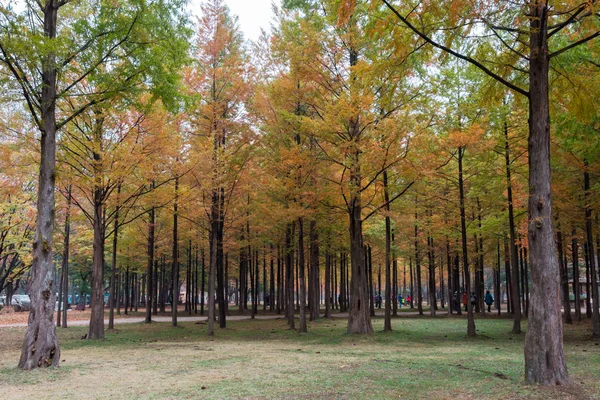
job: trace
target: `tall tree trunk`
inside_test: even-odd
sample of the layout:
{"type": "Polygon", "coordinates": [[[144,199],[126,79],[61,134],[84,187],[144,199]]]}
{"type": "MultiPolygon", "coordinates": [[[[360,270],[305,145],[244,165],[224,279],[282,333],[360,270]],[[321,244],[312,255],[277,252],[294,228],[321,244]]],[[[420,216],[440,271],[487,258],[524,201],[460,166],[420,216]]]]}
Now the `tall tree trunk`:
{"type": "Polygon", "coordinates": [[[414,307],[414,275],[413,270],[412,257],[409,257],[409,261],[410,279],[410,297],[411,295],[410,304],[410,308],[413,309],[414,307]]]}
{"type": "Polygon", "coordinates": [[[214,336],[215,308],[215,279],[217,264],[217,231],[211,228],[209,241],[210,249],[209,275],[208,278],[208,331],[207,329],[208,336],[214,336]]]}
{"type": "Polygon", "coordinates": [[[450,250],[450,245],[448,236],[446,236],[446,255],[448,283],[448,315],[452,315],[456,306],[455,305],[455,300],[458,293],[455,293],[457,290],[452,278],[453,274],[452,269],[452,262],[450,250]]]}
{"type": "Polygon", "coordinates": [[[251,308],[251,319],[255,319],[255,306],[254,308],[255,302],[255,281],[256,283],[255,274],[255,261],[253,253],[249,245],[248,248],[248,252],[249,256],[248,257],[249,261],[248,265],[250,281],[251,308]]]}
{"type": "Polygon", "coordinates": [[[385,256],[385,308],[384,331],[392,331],[391,320],[392,293],[391,282],[392,278],[391,269],[391,244],[392,240],[391,225],[389,196],[388,179],[387,169],[383,173],[384,195],[384,199],[386,206],[385,227],[386,231],[385,256]]]}
{"type": "MultiPolygon", "coordinates": [[[[368,284],[364,260],[364,249],[362,225],[362,213],[361,184],[362,178],[360,164],[360,151],[359,147],[361,134],[360,119],[358,114],[349,118],[348,131],[350,139],[350,146],[347,156],[350,174],[349,183],[349,195],[348,212],[350,221],[349,226],[351,264],[352,272],[350,279],[350,299],[349,316],[347,329],[348,333],[367,334],[373,331],[368,305],[368,284]]],[[[349,50],[349,60],[351,68],[357,65],[358,59],[358,52],[351,43],[349,50]]],[[[351,86],[350,91],[354,90],[352,83],[355,77],[350,76],[351,86]]],[[[356,23],[353,16],[350,20],[352,25],[356,23]]]]}
{"type": "Polygon", "coordinates": [[[468,329],[467,330],[468,336],[476,336],[476,329],[474,320],[473,309],[470,299],[471,293],[471,287],[469,267],[468,257],[467,242],[466,220],[465,211],[465,198],[463,174],[463,159],[465,150],[464,147],[459,147],[458,151],[459,185],[460,214],[461,224],[462,255],[463,257],[463,267],[465,278],[465,289],[467,296],[468,329]]]}
{"type": "Polygon", "coordinates": [[[152,207],[149,212],[148,236],[147,257],[148,258],[147,262],[146,285],[147,283],[146,292],[146,299],[145,304],[146,308],[145,317],[145,323],[151,323],[152,321],[151,314],[152,316],[152,308],[151,310],[152,301],[153,285],[152,281],[154,261],[154,252],[155,216],[155,209],[156,208],[152,207]]]}
{"type": "Polygon", "coordinates": [[[283,308],[283,284],[281,251],[281,247],[279,244],[277,247],[277,286],[276,290],[277,294],[276,295],[277,299],[276,308],[276,313],[281,314],[283,308]]]}
{"type": "Polygon", "coordinates": [[[569,324],[573,324],[571,313],[569,296],[568,277],[568,272],[567,267],[564,261],[564,251],[563,238],[562,233],[560,228],[560,224],[558,224],[557,238],[557,242],[559,258],[559,262],[561,273],[561,281],[563,293],[564,315],[565,322],[569,324]]]}
{"type": "Polygon", "coordinates": [[[195,261],[194,266],[195,264],[194,293],[194,312],[197,316],[198,312],[198,305],[199,301],[198,294],[198,285],[199,263],[199,247],[197,243],[196,244],[195,257],[195,261]]]}
{"type": "Polygon", "coordinates": [[[125,274],[124,295],[124,315],[128,315],[129,311],[130,301],[130,270],[129,265],[127,265],[125,274]]]}
{"type": "Polygon", "coordinates": [[[338,289],[337,267],[337,257],[334,252],[333,261],[333,270],[332,268],[333,274],[333,306],[334,308],[339,310],[338,289]]]}
{"type": "Polygon", "coordinates": [[[309,290],[309,298],[312,299],[311,304],[309,304],[310,316],[310,320],[314,321],[319,318],[320,308],[320,271],[319,256],[320,252],[319,243],[319,238],[316,221],[313,219],[310,223],[310,258],[309,289],[312,287],[312,291],[309,290]]]}
{"type": "Polygon", "coordinates": [[[497,245],[497,268],[494,274],[494,293],[495,305],[499,316],[501,313],[501,298],[500,281],[501,259],[500,240],[498,240],[497,245]]]}
{"type": "MultiPolygon", "coordinates": [[[[109,329],[112,330],[114,329],[114,315],[115,297],[118,290],[115,279],[117,266],[118,233],[119,227],[119,198],[121,190],[121,185],[119,184],[117,188],[117,204],[115,212],[114,229],[112,247],[112,254],[111,277],[110,283],[109,304],[109,329]]],[[[117,301],[118,304],[118,298],[117,301]]]]}
{"type": "Polygon", "coordinates": [[[436,292],[435,273],[435,257],[433,251],[433,239],[428,235],[427,241],[428,243],[428,252],[429,274],[429,290],[430,316],[436,316],[436,306],[437,304],[435,292],[436,292]]]}
{"type": "Polygon", "coordinates": [[[69,298],[68,294],[69,290],[68,280],[69,272],[69,262],[68,264],[70,245],[70,213],[72,198],[72,189],[71,185],[68,185],[67,190],[67,205],[65,221],[65,232],[63,254],[63,258],[62,273],[64,278],[63,281],[63,297],[62,299],[63,309],[62,328],[67,328],[67,314],[69,303],[69,298]]]}
{"type": "Polygon", "coordinates": [[[100,185],[96,185],[94,191],[93,245],[92,280],[91,303],[91,314],[87,338],[91,339],[104,339],[104,247],[105,243],[104,238],[104,230],[102,193],[103,189],[100,185]]]}
{"type": "MultiPolygon", "coordinates": [[[[588,253],[592,288],[591,293],[593,299],[592,310],[592,338],[600,338],[600,320],[599,309],[598,286],[598,282],[595,258],[594,249],[594,245],[592,225],[592,211],[590,203],[590,177],[587,159],[584,159],[584,193],[585,215],[585,220],[587,243],[587,249],[588,253]]],[[[590,293],[588,292],[588,299],[590,293]]]]}
{"type": "Polygon", "coordinates": [[[519,282],[518,253],[516,243],[516,239],[514,215],[512,189],[510,152],[507,121],[504,121],[505,151],[505,162],[507,185],[507,195],[509,218],[509,237],[511,273],[510,272],[511,282],[511,310],[513,314],[513,324],[512,333],[517,334],[521,333],[521,309],[519,301],[520,297],[519,288],[519,282]]]}
{"type": "Polygon", "coordinates": [[[529,205],[528,238],[530,257],[532,288],[531,293],[531,306],[525,344],[525,376],[528,383],[551,385],[558,384],[568,384],[569,378],[563,352],[563,330],[559,296],[560,288],[557,255],[554,239],[550,169],[550,121],[548,95],[549,52],[548,47],[548,19],[549,7],[545,1],[529,2],[530,34],[529,85],[529,138],[528,143],[529,165],[529,205]]]}
{"type": "Polygon", "coordinates": [[[572,233],[572,239],[571,243],[572,255],[573,281],[573,289],[575,300],[575,318],[577,322],[581,321],[581,299],[580,282],[579,259],[579,252],[577,236],[577,232],[575,228],[573,228],[572,233]]]}
{"type": "Polygon", "coordinates": [[[513,299],[512,295],[511,282],[511,262],[512,254],[510,253],[509,238],[508,239],[505,232],[503,236],[504,238],[504,250],[505,258],[504,256],[505,268],[505,290],[507,298],[507,313],[512,313],[513,308],[512,303],[513,299]]]}
{"type": "Polygon", "coordinates": [[[421,271],[420,260],[419,241],[418,234],[419,236],[418,223],[417,200],[415,197],[415,213],[414,236],[415,262],[416,279],[417,291],[417,304],[419,315],[423,315],[422,296],[421,271]]]}
{"type": "Polygon", "coordinates": [[[370,246],[366,246],[366,248],[364,252],[365,256],[365,260],[366,272],[368,275],[368,282],[369,304],[369,312],[371,317],[375,317],[375,296],[376,296],[374,288],[373,280],[372,261],[370,257],[370,246]]]}
{"type": "Polygon", "coordinates": [[[325,286],[324,290],[325,300],[325,313],[324,318],[331,318],[332,299],[331,288],[332,281],[331,276],[331,256],[329,250],[329,243],[325,255],[325,286]]]}
{"type": "Polygon", "coordinates": [[[305,280],[304,243],[303,220],[302,218],[298,218],[298,259],[299,279],[300,283],[299,292],[300,301],[299,320],[299,332],[307,332],[306,305],[306,285],[305,280]]]}
{"type": "MultiPolygon", "coordinates": [[[[54,323],[55,293],[55,279],[52,251],[55,207],[56,131],[56,79],[57,73],[54,53],[50,51],[43,61],[42,70],[41,101],[41,112],[42,120],[40,162],[37,198],[37,213],[36,229],[33,246],[33,257],[31,269],[31,284],[29,292],[31,303],[28,325],[23,342],[22,351],[18,367],[25,370],[41,367],[58,366],[60,359],[60,350],[54,323]]],[[[44,36],[53,40],[56,36],[59,1],[46,1],[43,11],[44,25],[44,36]]]]}
{"type": "MultiPolygon", "coordinates": [[[[204,249],[202,249],[201,252],[202,269],[201,284],[201,297],[200,301],[201,309],[201,315],[204,315],[205,297],[205,279],[206,275],[205,266],[206,266],[204,249]]],[[[177,305],[177,299],[176,301],[175,299],[176,303],[177,305]]]]}
{"type": "Polygon", "coordinates": [[[266,303],[267,293],[267,271],[266,252],[266,248],[263,248],[263,311],[266,311],[267,301],[266,303]]]}
{"type": "Polygon", "coordinates": [[[270,246],[270,269],[269,292],[269,296],[270,301],[269,303],[271,313],[275,310],[275,280],[274,257],[274,251],[272,243],[270,246]]]}
{"type": "Polygon", "coordinates": [[[293,233],[295,228],[293,222],[287,225],[285,241],[286,269],[286,280],[287,302],[287,312],[288,324],[290,329],[295,329],[294,310],[295,310],[294,303],[294,259],[293,254],[294,250],[292,242],[293,233]]]}
{"type": "Polygon", "coordinates": [[[179,178],[178,176],[175,181],[175,200],[173,208],[173,228],[172,232],[173,238],[172,259],[171,274],[172,272],[171,283],[171,289],[172,297],[171,306],[172,326],[177,326],[177,306],[179,295],[179,259],[178,236],[178,200],[179,178]]]}
{"type": "Polygon", "coordinates": [[[398,292],[399,294],[398,285],[398,263],[396,255],[395,246],[395,236],[394,229],[392,229],[391,232],[392,257],[392,280],[393,284],[392,293],[392,315],[397,317],[398,303],[398,292]]]}
{"type": "Polygon", "coordinates": [[[588,319],[592,317],[592,310],[590,298],[591,292],[591,288],[590,284],[591,280],[590,269],[590,255],[587,240],[583,244],[584,259],[585,267],[585,283],[586,289],[585,304],[586,316],[588,319]]]}

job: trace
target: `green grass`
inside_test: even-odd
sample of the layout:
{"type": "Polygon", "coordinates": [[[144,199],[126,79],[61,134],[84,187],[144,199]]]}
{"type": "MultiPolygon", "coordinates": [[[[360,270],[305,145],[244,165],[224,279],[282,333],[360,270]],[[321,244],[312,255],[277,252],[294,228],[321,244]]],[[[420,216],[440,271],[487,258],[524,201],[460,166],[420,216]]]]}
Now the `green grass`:
{"type": "Polygon", "coordinates": [[[547,389],[523,385],[523,335],[510,335],[511,321],[494,317],[477,319],[478,337],[466,337],[466,318],[401,317],[393,320],[393,332],[383,333],[383,319],[374,319],[375,334],[366,336],[345,334],[346,320],[323,320],[310,324],[308,334],[288,330],[284,320],[251,320],[228,323],[228,328],[216,331],[216,336],[209,338],[206,334],[206,324],[185,323],[175,329],[166,323],[120,325],[102,341],[80,340],[87,330],[83,326],[59,330],[63,360],[61,368],[26,372],[16,369],[23,329],[0,329],[0,391],[5,399],[32,397],[43,398],[142,398],[147,399],[220,398],[294,398],[386,399],[390,398],[431,399],[461,398],[528,398],[535,399],[600,398],[600,346],[589,338],[590,326],[585,323],[565,329],[565,350],[572,381],[572,387],[547,389]]]}

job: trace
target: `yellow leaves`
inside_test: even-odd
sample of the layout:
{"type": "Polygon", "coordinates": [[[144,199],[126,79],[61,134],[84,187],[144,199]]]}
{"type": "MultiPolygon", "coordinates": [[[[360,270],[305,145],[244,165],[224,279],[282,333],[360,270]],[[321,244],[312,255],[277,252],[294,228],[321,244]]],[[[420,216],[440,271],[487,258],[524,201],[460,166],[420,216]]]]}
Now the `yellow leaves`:
{"type": "Polygon", "coordinates": [[[462,147],[469,147],[480,142],[485,131],[481,125],[477,123],[475,123],[463,129],[454,130],[449,133],[448,138],[451,147],[455,148],[462,147]]]}
{"type": "Polygon", "coordinates": [[[338,26],[342,26],[347,24],[352,17],[354,13],[356,6],[356,0],[341,0],[338,9],[338,26]]]}

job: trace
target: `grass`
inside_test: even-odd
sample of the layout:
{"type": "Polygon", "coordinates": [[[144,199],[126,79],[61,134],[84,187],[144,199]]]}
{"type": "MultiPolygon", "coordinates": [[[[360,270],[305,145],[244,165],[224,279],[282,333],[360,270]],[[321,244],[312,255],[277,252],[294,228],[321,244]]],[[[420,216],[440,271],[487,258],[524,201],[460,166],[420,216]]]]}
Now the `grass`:
{"type": "Polygon", "coordinates": [[[206,337],[206,324],[183,323],[175,329],[166,323],[120,325],[102,341],[80,340],[87,330],[84,326],[59,330],[62,351],[60,368],[24,372],[16,369],[23,329],[0,329],[0,391],[3,399],[37,398],[110,399],[169,399],[202,398],[219,399],[240,398],[377,399],[400,398],[420,399],[473,398],[522,398],[535,399],[600,398],[600,346],[589,338],[590,327],[585,323],[565,329],[565,350],[573,386],[545,389],[523,385],[523,335],[510,335],[511,320],[496,318],[477,319],[478,337],[470,339],[466,337],[466,318],[401,317],[393,320],[393,332],[383,333],[383,319],[374,319],[375,334],[367,336],[345,334],[346,320],[321,320],[310,324],[307,335],[288,330],[284,320],[248,320],[228,323],[228,328],[216,331],[215,338],[206,337]]]}

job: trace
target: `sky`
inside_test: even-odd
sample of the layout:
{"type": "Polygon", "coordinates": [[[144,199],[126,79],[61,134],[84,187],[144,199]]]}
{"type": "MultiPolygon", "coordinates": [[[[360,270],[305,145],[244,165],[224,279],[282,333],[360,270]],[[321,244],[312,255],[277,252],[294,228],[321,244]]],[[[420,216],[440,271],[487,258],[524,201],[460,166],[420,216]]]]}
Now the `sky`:
{"type": "MultiPolygon", "coordinates": [[[[255,40],[259,38],[261,28],[268,31],[273,14],[272,9],[272,2],[279,6],[281,2],[280,0],[225,0],[226,5],[229,7],[231,14],[239,16],[239,25],[246,39],[255,40]]],[[[200,6],[201,0],[191,0],[189,8],[195,16],[200,14],[200,6]]]]}
{"type": "MultiPolygon", "coordinates": [[[[268,31],[273,14],[272,9],[272,2],[279,6],[282,0],[224,0],[233,15],[238,15],[240,27],[246,39],[255,40],[260,36],[261,28],[268,31]]],[[[203,0],[190,0],[189,8],[193,15],[200,15],[200,4],[203,0]]],[[[17,7],[24,4],[24,0],[9,0],[8,3],[12,3],[14,1],[17,7]]],[[[5,1],[0,0],[0,5],[4,5],[5,1]]]]}

